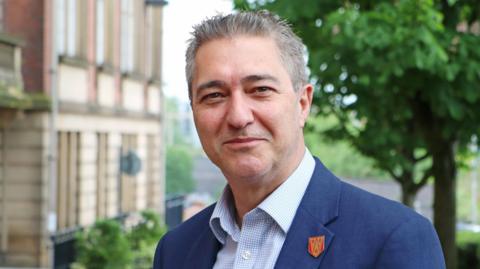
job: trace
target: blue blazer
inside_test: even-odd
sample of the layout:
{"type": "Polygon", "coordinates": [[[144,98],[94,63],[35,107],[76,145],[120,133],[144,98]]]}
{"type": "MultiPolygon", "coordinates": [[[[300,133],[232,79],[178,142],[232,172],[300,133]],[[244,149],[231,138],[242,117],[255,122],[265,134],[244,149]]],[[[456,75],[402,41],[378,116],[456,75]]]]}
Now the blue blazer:
{"type": "MultiPolygon", "coordinates": [[[[400,204],[362,190],[339,180],[316,159],[316,166],[310,182],[300,204],[274,268],[314,269],[312,268],[333,269],[379,268],[398,269],[418,268],[425,269],[443,269],[445,265],[441,247],[436,233],[429,220],[400,204]],[[316,258],[309,254],[308,249],[309,237],[324,236],[324,251],[316,258]]],[[[215,206],[212,205],[166,234],[157,245],[153,269],[203,269],[212,268],[221,245],[210,230],[209,220],[215,206]]]]}

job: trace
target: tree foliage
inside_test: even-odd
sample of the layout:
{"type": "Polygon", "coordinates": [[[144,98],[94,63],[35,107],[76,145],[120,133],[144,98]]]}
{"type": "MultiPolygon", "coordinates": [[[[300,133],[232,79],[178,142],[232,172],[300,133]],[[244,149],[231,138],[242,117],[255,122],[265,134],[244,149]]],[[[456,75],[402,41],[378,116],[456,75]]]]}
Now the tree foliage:
{"type": "Polygon", "coordinates": [[[339,124],[328,131],[330,137],[347,140],[361,152],[375,159],[378,166],[387,171],[410,191],[418,189],[431,175],[435,180],[434,220],[445,254],[448,268],[455,268],[455,181],[458,162],[454,159],[459,150],[465,149],[473,135],[480,134],[480,47],[479,28],[480,6],[476,0],[365,0],[349,1],[327,0],[308,0],[244,1],[236,0],[236,6],[242,8],[266,8],[274,11],[291,22],[308,47],[309,65],[312,81],[319,90],[315,95],[314,102],[317,113],[337,116],[339,124]]]}
{"type": "Polygon", "coordinates": [[[193,179],[193,159],[192,152],[187,146],[177,145],[167,146],[166,163],[166,192],[169,194],[187,193],[193,191],[195,187],[195,183],[193,179]]]}
{"type": "Polygon", "coordinates": [[[185,136],[185,132],[182,132],[182,126],[184,127],[186,119],[182,116],[186,113],[182,111],[182,104],[178,99],[171,97],[167,97],[165,103],[167,116],[166,123],[167,127],[165,131],[166,135],[167,150],[166,151],[166,190],[167,194],[174,194],[187,193],[193,191],[195,188],[195,183],[193,179],[193,156],[195,152],[192,139],[185,136]]]}
{"type": "Polygon", "coordinates": [[[319,157],[328,168],[337,175],[344,178],[357,179],[375,179],[382,180],[388,178],[388,174],[376,167],[372,159],[364,156],[354,147],[351,146],[349,141],[335,139],[323,134],[338,122],[333,116],[327,117],[319,115],[309,117],[305,134],[305,143],[312,154],[319,157]]]}

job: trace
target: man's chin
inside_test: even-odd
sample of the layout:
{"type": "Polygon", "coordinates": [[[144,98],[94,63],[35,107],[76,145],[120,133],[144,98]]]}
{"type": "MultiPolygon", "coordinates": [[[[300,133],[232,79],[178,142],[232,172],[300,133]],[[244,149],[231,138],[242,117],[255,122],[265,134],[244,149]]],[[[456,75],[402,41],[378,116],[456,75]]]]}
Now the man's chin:
{"type": "Polygon", "coordinates": [[[268,169],[266,163],[260,159],[252,158],[246,159],[238,159],[230,161],[227,163],[222,164],[223,168],[221,168],[225,175],[232,178],[246,178],[244,179],[252,178],[256,178],[265,174],[268,169]]]}

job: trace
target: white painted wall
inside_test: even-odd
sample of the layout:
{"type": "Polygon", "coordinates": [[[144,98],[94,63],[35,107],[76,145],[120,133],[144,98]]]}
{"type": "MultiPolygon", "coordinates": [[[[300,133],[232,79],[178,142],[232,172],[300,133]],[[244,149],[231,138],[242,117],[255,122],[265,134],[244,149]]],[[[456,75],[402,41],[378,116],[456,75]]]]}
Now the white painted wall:
{"type": "Polygon", "coordinates": [[[144,91],[143,84],[137,81],[129,79],[124,79],[122,83],[122,90],[123,94],[122,107],[127,110],[137,112],[144,112],[144,91]]]}
{"type": "Polygon", "coordinates": [[[97,96],[98,104],[102,106],[111,108],[115,106],[115,85],[114,78],[112,75],[100,73],[98,74],[97,87],[97,96]]]}
{"type": "Polygon", "coordinates": [[[152,85],[148,87],[148,106],[147,111],[152,114],[158,115],[160,114],[162,110],[161,101],[161,92],[160,88],[152,85]]]}
{"type": "Polygon", "coordinates": [[[63,64],[58,65],[58,78],[59,82],[58,87],[58,95],[60,101],[65,101],[79,103],[87,103],[88,99],[87,70],[83,68],[75,67],[63,64]]]}

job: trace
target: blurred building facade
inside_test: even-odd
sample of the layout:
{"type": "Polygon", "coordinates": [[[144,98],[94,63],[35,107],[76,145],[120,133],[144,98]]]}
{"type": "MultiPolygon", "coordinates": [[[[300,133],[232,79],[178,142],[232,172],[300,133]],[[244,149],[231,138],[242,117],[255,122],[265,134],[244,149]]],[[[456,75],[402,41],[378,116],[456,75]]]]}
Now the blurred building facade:
{"type": "Polygon", "coordinates": [[[152,208],[163,214],[164,188],[162,121],[163,115],[161,82],[162,8],[163,1],[141,0],[0,0],[0,266],[51,267],[51,235],[73,227],[91,225],[96,219],[116,217],[120,214],[152,208]]]}

